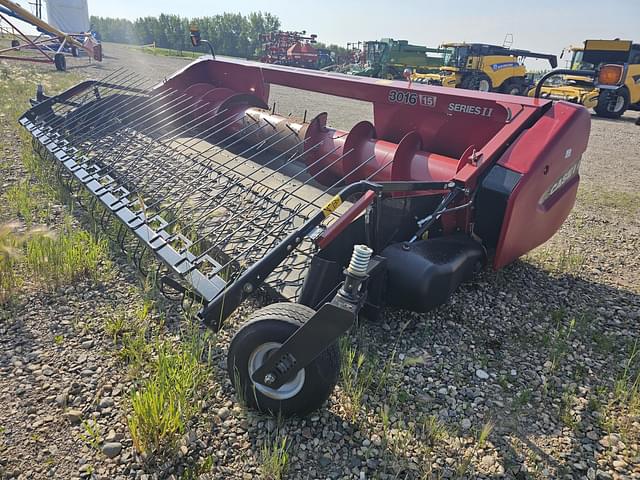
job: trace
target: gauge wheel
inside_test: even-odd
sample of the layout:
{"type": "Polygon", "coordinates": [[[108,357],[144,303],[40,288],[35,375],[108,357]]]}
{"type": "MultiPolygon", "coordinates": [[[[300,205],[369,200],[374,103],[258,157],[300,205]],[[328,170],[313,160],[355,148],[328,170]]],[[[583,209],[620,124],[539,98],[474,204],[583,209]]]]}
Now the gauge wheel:
{"type": "Polygon", "coordinates": [[[287,303],[276,303],[256,311],[241,327],[235,335],[230,344],[227,359],[227,370],[239,400],[248,406],[261,412],[285,416],[302,416],[321,407],[331,394],[339,378],[340,358],[338,344],[334,343],[302,370],[290,381],[276,389],[254,382],[251,377],[280,346],[299,328],[315,314],[314,310],[301,304],[287,303]]]}
{"type": "Polygon", "coordinates": [[[13,39],[12,41],[11,39],[11,47],[14,48],[19,47],[20,45],[19,41],[17,39],[13,39]]]}
{"type": "Polygon", "coordinates": [[[66,60],[64,54],[60,53],[56,53],[54,57],[54,62],[55,66],[58,71],[66,71],[66,60]]]}
{"type": "Polygon", "coordinates": [[[598,116],[608,118],[618,118],[625,112],[629,105],[629,91],[624,87],[616,90],[601,89],[596,107],[594,109],[598,116]]]}

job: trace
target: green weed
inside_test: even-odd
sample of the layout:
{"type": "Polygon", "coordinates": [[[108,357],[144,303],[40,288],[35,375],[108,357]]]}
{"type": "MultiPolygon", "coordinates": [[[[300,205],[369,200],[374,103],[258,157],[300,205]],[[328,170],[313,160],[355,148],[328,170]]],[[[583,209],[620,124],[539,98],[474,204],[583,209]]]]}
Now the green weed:
{"type": "Polygon", "coordinates": [[[423,435],[429,445],[436,445],[446,439],[449,435],[448,429],[444,423],[439,420],[436,416],[432,415],[426,418],[422,423],[423,435]]]}
{"type": "Polygon", "coordinates": [[[118,357],[130,366],[135,376],[143,367],[151,355],[152,351],[151,345],[147,342],[148,333],[148,329],[146,325],[140,324],[135,326],[129,331],[122,334],[122,346],[118,353],[118,357]]]}
{"type": "Polygon", "coordinates": [[[105,321],[104,328],[105,333],[111,337],[113,342],[116,343],[119,337],[121,337],[127,328],[127,322],[124,313],[120,312],[105,321]]]}
{"type": "Polygon", "coordinates": [[[289,458],[287,440],[286,436],[281,437],[277,435],[270,441],[264,443],[260,451],[260,468],[261,478],[268,480],[280,480],[284,478],[289,464],[289,458]]]}
{"type": "Polygon", "coordinates": [[[50,216],[49,188],[38,184],[32,185],[27,181],[23,181],[7,189],[5,196],[12,211],[20,217],[24,221],[27,226],[37,223],[46,222],[50,216]]]}
{"type": "Polygon", "coordinates": [[[42,238],[51,235],[50,231],[44,227],[31,228],[23,232],[20,231],[21,226],[17,221],[0,225],[0,305],[8,302],[23,281],[18,271],[24,262],[25,258],[24,250],[33,242],[37,242],[42,238]]]}
{"type": "Polygon", "coordinates": [[[72,227],[69,219],[59,233],[34,236],[26,243],[25,262],[30,271],[46,286],[58,286],[71,283],[81,278],[90,278],[96,280],[99,276],[99,265],[107,259],[107,249],[106,242],[94,239],[89,233],[72,227]]]}
{"type": "Polygon", "coordinates": [[[21,245],[24,241],[24,237],[17,233],[18,223],[8,223],[6,224],[0,224],[0,305],[4,304],[12,297],[20,282],[20,280],[16,272],[16,265],[21,255],[21,245]]]}
{"type": "Polygon", "coordinates": [[[82,425],[84,432],[80,432],[80,437],[82,441],[96,450],[100,450],[100,445],[102,441],[102,437],[99,424],[97,422],[90,420],[91,421],[83,420],[82,425]]]}
{"type": "Polygon", "coordinates": [[[567,354],[571,347],[570,343],[576,326],[576,318],[571,318],[566,326],[563,323],[566,313],[562,310],[557,310],[552,313],[552,319],[555,323],[555,328],[551,342],[550,360],[552,364],[551,370],[554,371],[558,368],[560,363],[567,354]]]}
{"type": "Polygon", "coordinates": [[[214,464],[214,460],[212,455],[208,455],[198,463],[194,465],[187,467],[181,476],[181,480],[197,480],[202,475],[210,472],[214,464]]]}
{"type": "Polygon", "coordinates": [[[355,420],[358,416],[362,408],[365,393],[369,390],[374,380],[375,369],[375,365],[368,359],[364,353],[358,351],[356,347],[352,345],[347,337],[340,338],[341,364],[341,387],[347,398],[345,407],[347,415],[351,420],[355,420]]]}
{"type": "Polygon", "coordinates": [[[563,392],[562,396],[560,400],[559,412],[559,418],[562,423],[566,426],[572,429],[576,429],[578,425],[578,421],[575,417],[572,412],[572,408],[575,400],[575,396],[569,392],[563,392]]]}
{"type": "Polygon", "coordinates": [[[625,363],[622,371],[615,383],[608,403],[604,409],[604,418],[605,428],[610,431],[618,430],[623,437],[627,437],[640,438],[640,431],[636,419],[640,417],[640,346],[637,339],[633,345],[630,353],[625,363]]]}
{"type": "Polygon", "coordinates": [[[489,421],[483,425],[482,429],[478,432],[476,442],[472,449],[468,450],[462,457],[456,467],[455,472],[458,478],[467,476],[471,462],[477,451],[484,448],[489,437],[493,430],[495,425],[492,421],[489,421]]]}
{"type": "Polygon", "coordinates": [[[184,342],[175,346],[166,341],[159,343],[157,347],[157,356],[150,362],[151,375],[133,394],[131,404],[133,409],[128,422],[135,448],[141,452],[157,453],[172,449],[180,434],[184,433],[188,421],[200,411],[204,388],[209,376],[209,368],[200,362],[209,356],[210,343],[206,337],[194,331],[184,342]]]}

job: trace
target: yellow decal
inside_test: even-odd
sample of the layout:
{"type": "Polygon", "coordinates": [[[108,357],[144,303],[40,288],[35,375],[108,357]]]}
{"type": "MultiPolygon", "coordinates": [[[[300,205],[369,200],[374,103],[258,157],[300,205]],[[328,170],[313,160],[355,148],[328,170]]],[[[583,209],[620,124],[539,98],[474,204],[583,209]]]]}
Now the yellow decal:
{"type": "Polygon", "coordinates": [[[387,85],[392,83],[393,81],[394,80],[384,79],[380,79],[375,82],[377,84],[387,85]]]}
{"type": "Polygon", "coordinates": [[[325,217],[325,218],[332,214],[342,203],[342,200],[339,195],[335,195],[322,209],[322,211],[325,217]]]}
{"type": "Polygon", "coordinates": [[[631,41],[617,40],[585,40],[585,49],[588,50],[620,51],[627,51],[631,49],[632,43],[631,41]]]}

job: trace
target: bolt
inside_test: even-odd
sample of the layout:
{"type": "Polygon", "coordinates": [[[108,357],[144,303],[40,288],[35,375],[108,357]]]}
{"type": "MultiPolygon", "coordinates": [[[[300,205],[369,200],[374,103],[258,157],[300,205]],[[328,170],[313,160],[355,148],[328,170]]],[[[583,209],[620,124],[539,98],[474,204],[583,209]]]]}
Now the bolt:
{"type": "Polygon", "coordinates": [[[275,383],[276,379],[275,375],[273,373],[269,373],[265,375],[264,379],[264,383],[268,385],[273,385],[271,384],[275,383]]]}

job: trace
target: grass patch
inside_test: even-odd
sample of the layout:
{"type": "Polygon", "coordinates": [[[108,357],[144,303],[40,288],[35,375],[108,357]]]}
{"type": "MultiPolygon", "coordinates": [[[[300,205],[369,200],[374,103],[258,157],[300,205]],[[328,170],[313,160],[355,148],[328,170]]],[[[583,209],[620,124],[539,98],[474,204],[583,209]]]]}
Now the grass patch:
{"type": "Polygon", "coordinates": [[[556,325],[551,342],[550,360],[552,364],[551,368],[552,372],[556,370],[571,348],[571,341],[576,325],[576,319],[574,318],[569,319],[568,326],[563,324],[567,313],[563,310],[554,310],[551,314],[552,320],[556,325]]]}
{"type": "Polygon", "coordinates": [[[347,337],[340,338],[341,366],[341,386],[347,400],[345,407],[348,418],[353,421],[357,418],[362,409],[365,395],[370,389],[375,377],[376,367],[374,363],[363,353],[350,343],[350,339],[347,337]]]}
{"type": "Polygon", "coordinates": [[[203,55],[210,53],[208,51],[196,52],[188,50],[184,50],[180,51],[178,50],[165,48],[144,46],[145,47],[136,47],[144,53],[149,54],[156,56],[158,55],[163,56],[173,57],[188,58],[198,58],[203,55]]]}
{"type": "Polygon", "coordinates": [[[21,280],[16,271],[16,265],[22,256],[21,247],[25,240],[25,237],[17,232],[19,225],[16,223],[9,223],[5,224],[0,224],[0,305],[7,303],[12,297],[20,284],[21,280]]]}
{"type": "Polygon", "coordinates": [[[102,436],[100,426],[98,423],[92,420],[84,420],[82,423],[83,430],[80,434],[81,440],[89,446],[96,450],[100,450],[100,445],[102,441],[102,436]]]}
{"type": "Polygon", "coordinates": [[[190,420],[201,411],[205,388],[210,375],[210,368],[201,361],[210,359],[211,345],[208,334],[202,334],[192,325],[181,343],[175,345],[166,340],[158,343],[156,347],[156,356],[152,358],[148,366],[151,371],[150,375],[134,392],[131,399],[132,412],[128,420],[128,424],[135,448],[140,452],[159,454],[172,451],[178,439],[185,431],[190,420]]]}
{"type": "Polygon", "coordinates": [[[213,455],[208,455],[208,456],[200,460],[197,464],[189,466],[186,468],[181,477],[182,480],[197,480],[200,476],[210,472],[213,467],[214,463],[214,459],[213,455]]]}
{"type": "Polygon", "coordinates": [[[96,281],[99,277],[99,266],[106,261],[108,254],[108,247],[106,241],[96,239],[87,232],[73,227],[68,218],[60,232],[34,236],[26,242],[25,263],[28,268],[43,285],[56,287],[73,282],[81,278],[89,278],[96,281]]]}
{"type": "Polygon", "coordinates": [[[575,395],[569,392],[563,392],[562,396],[560,399],[560,403],[558,415],[561,422],[567,427],[573,430],[577,428],[579,423],[578,421],[572,412],[572,409],[575,402],[575,395]]]}
{"type": "Polygon", "coordinates": [[[288,440],[286,436],[275,435],[273,439],[265,442],[260,450],[260,468],[261,478],[268,480],[280,480],[284,478],[288,468],[289,463],[288,444],[288,440]]]}
{"type": "Polygon", "coordinates": [[[435,416],[430,414],[422,423],[422,427],[423,435],[429,445],[434,446],[444,441],[450,434],[446,425],[435,416]]]}
{"type": "Polygon", "coordinates": [[[477,434],[477,439],[473,447],[465,452],[457,465],[455,470],[456,478],[465,477],[469,472],[471,462],[478,450],[484,449],[487,441],[495,426],[494,421],[488,421],[483,426],[481,430],[477,434]]]}
{"type": "Polygon", "coordinates": [[[640,193],[636,192],[631,192],[612,190],[601,189],[595,190],[586,190],[581,188],[578,193],[578,202],[587,204],[598,209],[613,210],[630,215],[638,215],[638,205],[640,205],[640,193]]]}
{"type": "Polygon", "coordinates": [[[5,196],[10,207],[15,214],[17,214],[26,225],[30,226],[36,223],[42,223],[47,222],[51,215],[49,198],[51,193],[50,188],[42,185],[33,185],[27,181],[23,181],[7,189],[5,196]]]}
{"type": "Polygon", "coordinates": [[[637,421],[640,416],[640,345],[636,339],[621,372],[618,376],[612,390],[609,395],[609,400],[603,408],[603,427],[609,432],[619,432],[624,439],[629,439],[633,442],[640,442],[640,428],[637,421]]]}
{"type": "Polygon", "coordinates": [[[530,253],[525,257],[533,263],[548,271],[558,274],[569,274],[576,275],[580,273],[586,262],[586,256],[581,252],[576,250],[572,244],[567,246],[542,246],[530,253]]]}

